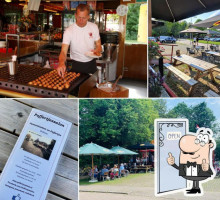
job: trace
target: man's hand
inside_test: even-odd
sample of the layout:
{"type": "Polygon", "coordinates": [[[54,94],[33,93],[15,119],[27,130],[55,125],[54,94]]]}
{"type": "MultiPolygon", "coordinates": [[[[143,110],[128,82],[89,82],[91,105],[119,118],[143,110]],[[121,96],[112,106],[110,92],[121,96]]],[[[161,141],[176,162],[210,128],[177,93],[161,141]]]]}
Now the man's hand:
{"type": "Polygon", "coordinates": [[[101,52],[99,50],[95,49],[91,51],[93,52],[93,54],[97,56],[101,56],[101,52]]]}
{"type": "Polygon", "coordinates": [[[66,68],[65,64],[59,63],[58,67],[57,68],[58,75],[64,78],[65,72],[66,72],[66,68]]]}
{"type": "Polygon", "coordinates": [[[209,167],[209,163],[206,163],[206,159],[203,159],[202,162],[202,170],[204,171],[208,171],[209,167]]]}
{"type": "Polygon", "coordinates": [[[95,55],[100,56],[101,56],[102,49],[101,45],[101,41],[100,38],[97,42],[96,40],[95,43],[96,48],[93,50],[92,51],[95,55]]]}
{"type": "Polygon", "coordinates": [[[174,165],[175,163],[175,159],[172,155],[172,153],[168,153],[169,157],[167,159],[168,164],[170,165],[174,165]]]}
{"type": "Polygon", "coordinates": [[[65,63],[68,50],[69,46],[70,45],[64,44],[62,44],[62,47],[61,52],[59,56],[59,64],[57,69],[58,75],[64,78],[65,73],[66,69],[65,63]]]}

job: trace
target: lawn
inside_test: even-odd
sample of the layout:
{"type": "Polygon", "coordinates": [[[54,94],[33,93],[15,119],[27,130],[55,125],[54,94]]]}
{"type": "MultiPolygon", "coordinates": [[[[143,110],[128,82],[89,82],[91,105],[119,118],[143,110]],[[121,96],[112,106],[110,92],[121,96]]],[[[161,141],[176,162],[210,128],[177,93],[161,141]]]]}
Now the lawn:
{"type": "Polygon", "coordinates": [[[136,41],[138,40],[125,40],[125,44],[147,44],[147,43],[136,41]]]}
{"type": "MultiPolygon", "coordinates": [[[[220,42],[208,41],[208,44],[211,44],[220,45],[220,42]]],[[[199,43],[202,43],[207,44],[207,41],[203,40],[199,40],[199,43]]],[[[193,40],[191,39],[191,41],[195,41],[193,40]]],[[[190,39],[189,38],[189,40],[190,40],[190,39]]]]}
{"type": "Polygon", "coordinates": [[[152,186],[153,188],[153,184],[152,184],[154,180],[152,179],[154,179],[153,174],[155,173],[139,173],[137,174],[129,174],[128,176],[120,178],[116,178],[115,180],[106,181],[102,181],[94,183],[90,183],[89,180],[90,179],[84,179],[79,181],[79,185],[113,185],[115,186],[120,185],[131,185],[135,184],[135,185],[139,184],[143,186],[144,185],[149,186],[147,187],[152,186]],[[150,185],[148,184],[151,183],[150,185]]]}

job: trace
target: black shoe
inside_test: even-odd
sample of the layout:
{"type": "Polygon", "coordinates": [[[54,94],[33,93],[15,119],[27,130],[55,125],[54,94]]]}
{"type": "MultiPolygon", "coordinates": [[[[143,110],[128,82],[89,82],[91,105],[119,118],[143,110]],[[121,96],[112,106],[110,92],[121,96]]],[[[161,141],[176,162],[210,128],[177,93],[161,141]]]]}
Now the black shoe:
{"type": "Polygon", "coordinates": [[[187,194],[192,194],[201,193],[200,187],[199,189],[194,189],[188,190],[187,194]]]}
{"type": "Polygon", "coordinates": [[[189,189],[185,191],[190,191],[194,189],[193,187],[192,189],[189,189]]]}

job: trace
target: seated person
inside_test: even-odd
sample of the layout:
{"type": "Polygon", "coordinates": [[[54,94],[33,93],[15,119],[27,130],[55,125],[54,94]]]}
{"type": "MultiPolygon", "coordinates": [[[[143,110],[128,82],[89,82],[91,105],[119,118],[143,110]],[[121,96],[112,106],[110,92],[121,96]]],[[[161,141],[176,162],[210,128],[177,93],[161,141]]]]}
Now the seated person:
{"type": "Polygon", "coordinates": [[[96,164],[93,168],[92,170],[91,168],[91,171],[89,175],[89,176],[93,177],[94,175],[94,178],[97,178],[98,173],[98,169],[96,164]]]}
{"type": "Polygon", "coordinates": [[[100,173],[101,177],[103,177],[105,173],[109,171],[106,166],[105,164],[103,167],[103,168],[100,173]]]}
{"type": "Polygon", "coordinates": [[[114,177],[118,175],[118,171],[119,171],[117,167],[117,165],[113,165],[115,166],[111,169],[110,178],[113,179],[114,179],[114,177]]]}
{"type": "Polygon", "coordinates": [[[125,171],[124,164],[122,162],[119,169],[119,175],[122,175],[120,174],[125,173],[124,169],[125,171]]]}
{"type": "Polygon", "coordinates": [[[111,169],[109,164],[108,163],[106,167],[109,171],[111,169]]]}

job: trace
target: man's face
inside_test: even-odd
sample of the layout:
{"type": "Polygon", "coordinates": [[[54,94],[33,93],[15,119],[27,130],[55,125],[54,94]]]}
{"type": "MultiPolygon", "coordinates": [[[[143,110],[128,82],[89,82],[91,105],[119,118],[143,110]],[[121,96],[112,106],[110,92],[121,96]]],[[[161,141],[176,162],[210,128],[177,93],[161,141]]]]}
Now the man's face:
{"type": "Polygon", "coordinates": [[[205,158],[206,162],[206,163],[210,163],[210,149],[214,146],[213,143],[209,143],[209,135],[205,134],[198,134],[197,136],[191,135],[187,135],[182,137],[180,140],[179,144],[181,152],[180,153],[180,163],[182,164],[186,164],[188,160],[190,162],[195,162],[198,164],[202,164],[202,162],[205,158]]]}
{"type": "Polygon", "coordinates": [[[87,22],[89,19],[89,14],[87,10],[83,11],[77,10],[76,15],[75,13],[76,23],[79,27],[83,27],[86,26],[87,22]]]}

